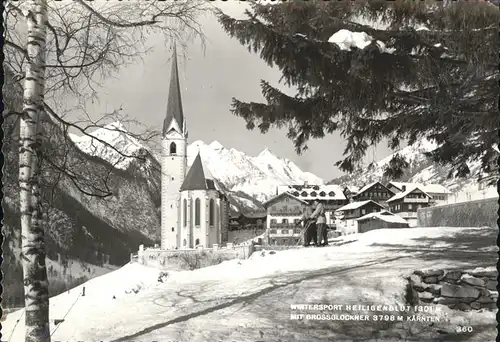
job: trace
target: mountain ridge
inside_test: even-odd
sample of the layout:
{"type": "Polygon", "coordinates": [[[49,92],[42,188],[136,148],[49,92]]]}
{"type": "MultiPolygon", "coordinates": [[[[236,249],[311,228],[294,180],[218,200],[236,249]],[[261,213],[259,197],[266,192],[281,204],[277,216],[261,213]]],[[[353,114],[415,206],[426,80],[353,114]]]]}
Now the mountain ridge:
{"type": "Polygon", "coordinates": [[[454,193],[470,192],[474,192],[478,191],[479,183],[479,176],[484,175],[480,169],[480,161],[477,160],[468,162],[468,166],[471,172],[469,176],[465,178],[448,177],[449,168],[445,166],[441,166],[431,161],[424,153],[429,152],[438,147],[437,143],[424,139],[412,145],[404,147],[394,152],[388,156],[380,160],[369,165],[358,168],[353,173],[334,178],[327,182],[327,184],[352,185],[360,187],[366,184],[376,181],[380,181],[384,183],[391,181],[399,181],[412,183],[429,184],[440,184],[444,186],[454,193]],[[384,176],[384,169],[388,166],[390,161],[395,155],[399,155],[405,158],[409,162],[409,166],[400,179],[389,179],[384,176]]]}
{"type": "MultiPolygon", "coordinates": [[[[224,147],[219,141],[215,140],[207,144],[200,140],[196,140],[187,146],[188,168],[192,163],[196,155],[200,152],[202,160],[212,174],[221,185],[222,190],[228,196],[233,210],[242,212],[263,210],[261,203],[275,194],[277,185],[301,184],[305,183],[314,184],[324,184],[324,180],[309,172],[304,172],[294,163],[288,159],[276,156],[266,147],[256,156],[250,156],[236,149],[224,147]]],[[[140,151],[153,157],[157,164],[161,156],[157,149],[153,149],[134,138],[128,133],[123,125],[113,122],[88,134],[100,139],[113,146],[127,156],[136,156],[140,151]]],[[[113,149],[88,136],[78,136],[72,133],[70,137],[79,149],[88,154],[104,159],[122,169],[128,169],[136,158],[130,157],[125,157],[113,149]]]]}

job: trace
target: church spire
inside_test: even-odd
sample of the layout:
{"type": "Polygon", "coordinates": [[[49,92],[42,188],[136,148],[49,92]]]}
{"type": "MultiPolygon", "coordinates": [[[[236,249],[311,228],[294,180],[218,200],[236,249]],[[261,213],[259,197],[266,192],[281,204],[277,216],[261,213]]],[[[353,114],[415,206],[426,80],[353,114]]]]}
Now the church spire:
{"type": "Polygon", "coordinates": [[[163,136],[165,136],[167,132],[170,128],[173,120],[175,120],[177,125],[181,131],[180,133],[184,131],[184,120],[180,89],[180,85],[178,71],[177,59],[176,46],[174,42],[173,52],[169,91],[168,98],[166,115],[163,126],[163,136]]]}

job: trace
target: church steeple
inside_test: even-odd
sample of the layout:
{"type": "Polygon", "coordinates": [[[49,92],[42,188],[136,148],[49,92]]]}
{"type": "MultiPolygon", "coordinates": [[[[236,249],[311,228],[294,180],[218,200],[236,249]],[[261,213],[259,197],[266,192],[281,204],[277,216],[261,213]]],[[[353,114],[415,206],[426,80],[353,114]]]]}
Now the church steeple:
{"type": "Polygon", "coordinates": [[[179,77],[178,73],[177,56],[175,43],[173,49],[172,65],[168,98],[166,115],[163,126],[163,137],[167,134],[170,129],[175,128],[181,129],[179,133],[183,133],[185,130],[184,123],[184,119],[181,96],[179,77]]]}

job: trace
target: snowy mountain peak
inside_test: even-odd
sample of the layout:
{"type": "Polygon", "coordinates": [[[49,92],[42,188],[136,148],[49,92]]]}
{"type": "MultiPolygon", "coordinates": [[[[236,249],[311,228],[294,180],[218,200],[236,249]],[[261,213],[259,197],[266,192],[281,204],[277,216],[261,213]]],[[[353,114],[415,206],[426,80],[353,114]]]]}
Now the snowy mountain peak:
{"type": "Polygon", "coordinates": [[[224,146],[220,143],[217,141],[213,141],[213,142],[208,145],[213,149],[216,150],[224,149],[224,146]]]}
{"type": "Polygon", "coordinates": [[[126,169],[133,159],[126,156],[132,156],[138,151],[145,148],[138,139],[134,138],[128,131],[121,122],[117,121],[103,126],[85,135],[80,136],[75,134],[69,134],[69,136],[80,150],[94,156],[97,156],[115,165],[116,168],[122,169],[126,169]]]}
{"type": "Polygon", "coordinates": [[[191,153],[195,153],[195,155],[199,152],[200,152],[207,146],[204,142],[200,140],[197,140],[193,142],[188,146],[188,154],[189,156],[191,150],[191,153]]]}
{"type": "Polygon", "coordinates": [[[270,149],[266,147],[265,149],[261,151],[257,157],[276,157],[271,151],[270,149]]]}
{"type": "Polygon", "coordinates": [[[113,129],[121,131],[123,131],[127,132],[127,130],[124,126],[121,121],[116,121],[104,126],[105,129],[113,129]]]}
{"type": "MultiPolygon", "coordinates": [[[[277,157],[267,147],[255,158],[233,148],[227,149],[217,141],[206,144],[200,140],[196,140],[187,146],[188,167],[192,164],[196,156],[200,153],[204,169],[228,191],[233,201],[237,203],[239,208],[258,209],[262,201],[266,200],[275,193],[276,187],[280,185],[311,184],[324,184],[324,180],[308,172],[303,171],[289,159],[277,157]]],[[[90,133],[94,136],[113,146],[112,148],[95,140],[88,136],[69,135],[80,149],[89,154],[100,157],[116,165],[117,168],[127,169],[133,158],[124,158],[116,149],[131,156],[140,149],[147,149],[147,147],[126,133],[126,129],[119,123],[113,123],[90,133]]]]}

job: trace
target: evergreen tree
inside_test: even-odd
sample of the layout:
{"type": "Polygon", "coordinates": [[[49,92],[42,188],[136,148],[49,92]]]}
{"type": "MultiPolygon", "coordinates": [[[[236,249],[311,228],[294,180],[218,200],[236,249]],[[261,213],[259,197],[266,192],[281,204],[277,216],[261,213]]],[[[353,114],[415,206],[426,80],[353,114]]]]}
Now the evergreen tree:
{"type": "MultiPolygon", "coordinates": [[[[432,139],[440,146],[428,154],[433,161],[450,167],[450,176],[467,176],[470,172],[466,162],[481,159],[483,171],[490,172],[491,161],[497,154],[493,148],[497,141],[498,114],[497,109],[498,77],[498,24],[500,15],[498,7],[487,1],[398,1],[371,0],[367,1],[294,1],[275,5],[255,4],[246,13],[247,17],[241,21],[219,12],[219,20],[225,31],[272,66],[277,66],[281,72],[283,83],[297,90],[296,96],[289,96],[276,87],[263,80],[261,86],[266,103],[244,102],[233,98],[232,112],[246,121],[248,129],[259,128],[263,134],[271,127],[288,127],[288,135],[299,154],[306,149],[308,140],[338,131],[347,141],[343,159],[335,163],[341,170],[351,172],[359,165],[369,146],[388,140],[390,148],[397,149],[404,140],[411,145],[424,138],[432,139]],[[368,44],[346,47],[329,41],[333,34],[337,36],[351,32],[368,37],[368,44]]],[[[406,164],[399,155],[387,170],[387,174],[399,174],[406,164]]]]}

